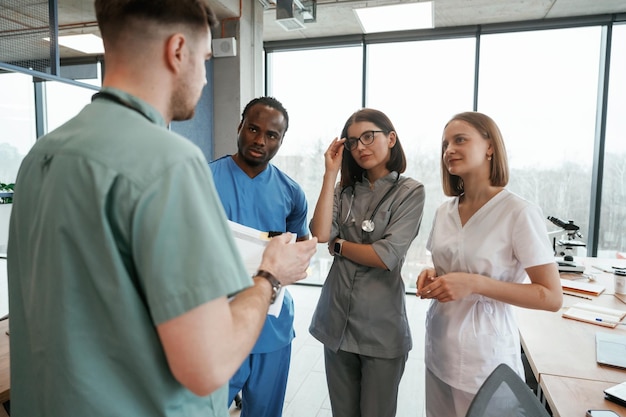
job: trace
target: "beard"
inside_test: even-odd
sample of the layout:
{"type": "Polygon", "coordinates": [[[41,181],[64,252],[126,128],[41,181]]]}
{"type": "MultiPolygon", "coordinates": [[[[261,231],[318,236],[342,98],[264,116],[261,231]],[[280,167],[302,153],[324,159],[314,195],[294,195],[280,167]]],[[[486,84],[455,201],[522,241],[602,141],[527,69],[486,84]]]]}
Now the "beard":
{"type": "Polygon", "coordinates": [[[180,112],[177,112],[173,114],[172,121],[184,121],[192,119],[195,114],[195,109],[191,109],[191,110],[184,113],[180,112]]]}
{"type": "Polygon", "coordinates": [[[191,93],[195,90],[191,88],[188,82],[182,82],[174,92],[172,95],[170,102],[170,109],[173,121],[181,121],[190,120],[195,114],[195,108],[201,96],[201,90],[197,93],[191,93]]]}
{"type": "Polygon", "coordinates": [[[171,106],[172,121],[181,121],[190,120],[195,114],[195,103],[190,103],[188,97],[185,101],[185,97],[180,97],[175,94],[172,98],[170,108],[171,106]]]}

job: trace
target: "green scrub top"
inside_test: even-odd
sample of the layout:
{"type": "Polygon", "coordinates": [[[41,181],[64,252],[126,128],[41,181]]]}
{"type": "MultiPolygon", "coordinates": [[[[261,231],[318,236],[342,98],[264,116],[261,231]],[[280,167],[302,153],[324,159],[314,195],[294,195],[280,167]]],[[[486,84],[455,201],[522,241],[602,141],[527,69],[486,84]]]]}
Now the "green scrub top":
{"type": "Polygon", "coordinates": [[[206,397],[198,397],[182,386],[171,374],[155,326],[216,298],[232,294],[252,284],[234,242],[204,155],[190,141],[168,130],[161,115],[147,103],[113,88],[105,88],[97,98],[67,123],[39,140],[24,160],[18,175],[9,235],[8,263],[11,328],[11,409],[16,416],[199,416],[228,416],[226,386],[206,397]]]}

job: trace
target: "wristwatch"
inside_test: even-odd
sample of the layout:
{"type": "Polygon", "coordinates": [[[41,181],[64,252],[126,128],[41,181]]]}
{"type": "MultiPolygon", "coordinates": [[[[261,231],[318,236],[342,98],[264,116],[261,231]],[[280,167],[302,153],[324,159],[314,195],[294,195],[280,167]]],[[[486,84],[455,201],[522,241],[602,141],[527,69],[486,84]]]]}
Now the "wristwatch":
{"type": "Polygon", "coordinates": [[[278,279],[274,275],[267,271],[261,269],[256,272],[255,276],[262,277],[268,280],[272,286],[273,293],[270,300],[270,304],[274,304],[279,293],[281,289],[282,285],[278,279]]]}
{"type": "Polygon", "coordinates": [[[345,243],[345,239],[337,238],[335,241],[333,248],[334,255],[341,256],[342,256],[342,246],[344,241],[345,243]]]}

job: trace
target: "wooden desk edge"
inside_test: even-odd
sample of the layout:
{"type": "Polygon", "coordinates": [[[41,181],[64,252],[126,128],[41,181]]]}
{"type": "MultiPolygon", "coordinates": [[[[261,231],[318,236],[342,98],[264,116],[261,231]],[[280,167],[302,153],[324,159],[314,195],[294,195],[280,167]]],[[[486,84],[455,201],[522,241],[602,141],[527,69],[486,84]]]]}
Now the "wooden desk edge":
{"type": "Polygon", "coordinates": [[[562,417],[583,416],[587,409],[606,409],[614,411],[621,416],[626,415],[626,408],[620,405],[605,399],[603,390],[617,384],[614,382],[583,379],[544,374],[540,385],[544,396],[553,414],[553,417],[562,417]]]}

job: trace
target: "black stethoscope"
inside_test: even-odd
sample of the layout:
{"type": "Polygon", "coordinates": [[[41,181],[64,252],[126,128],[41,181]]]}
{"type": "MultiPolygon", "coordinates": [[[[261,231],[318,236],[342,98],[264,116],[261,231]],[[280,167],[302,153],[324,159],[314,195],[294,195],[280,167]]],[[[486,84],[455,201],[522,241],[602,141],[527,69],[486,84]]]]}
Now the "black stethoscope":
{"type": "MultiPolygon", "coordinates": [[[[374,219],[378,211],[387,198],[388,198],[396,187],[398,183],[400,178],[400,174],[398,173],[394,183],[381,199],[376,206],[369,219],[363,220],[361,224],[361,229],[365,232],[370,233],[375,230],[375,224],[374,219]]],[[[350,216],[355,194],[355,189],[354,185],[345,187],[341,192],[340,197],[340,209],[339,213],[343,212],[342,211],[342,200],[341,196],[347,187],[352,187],[349,209],[345,219],[344,218],[343,224],[347,223],[350,216]]]]}
{"type": "Polygon", "coordinates": [[[103,98],[108,99],[124,106],[137,112],[146,118],[152,121],[150,117],[139,108],[132,103],[116,95],[106,91],[99,91],[92,96],[92,101],[99,98],[103,98]]]}

